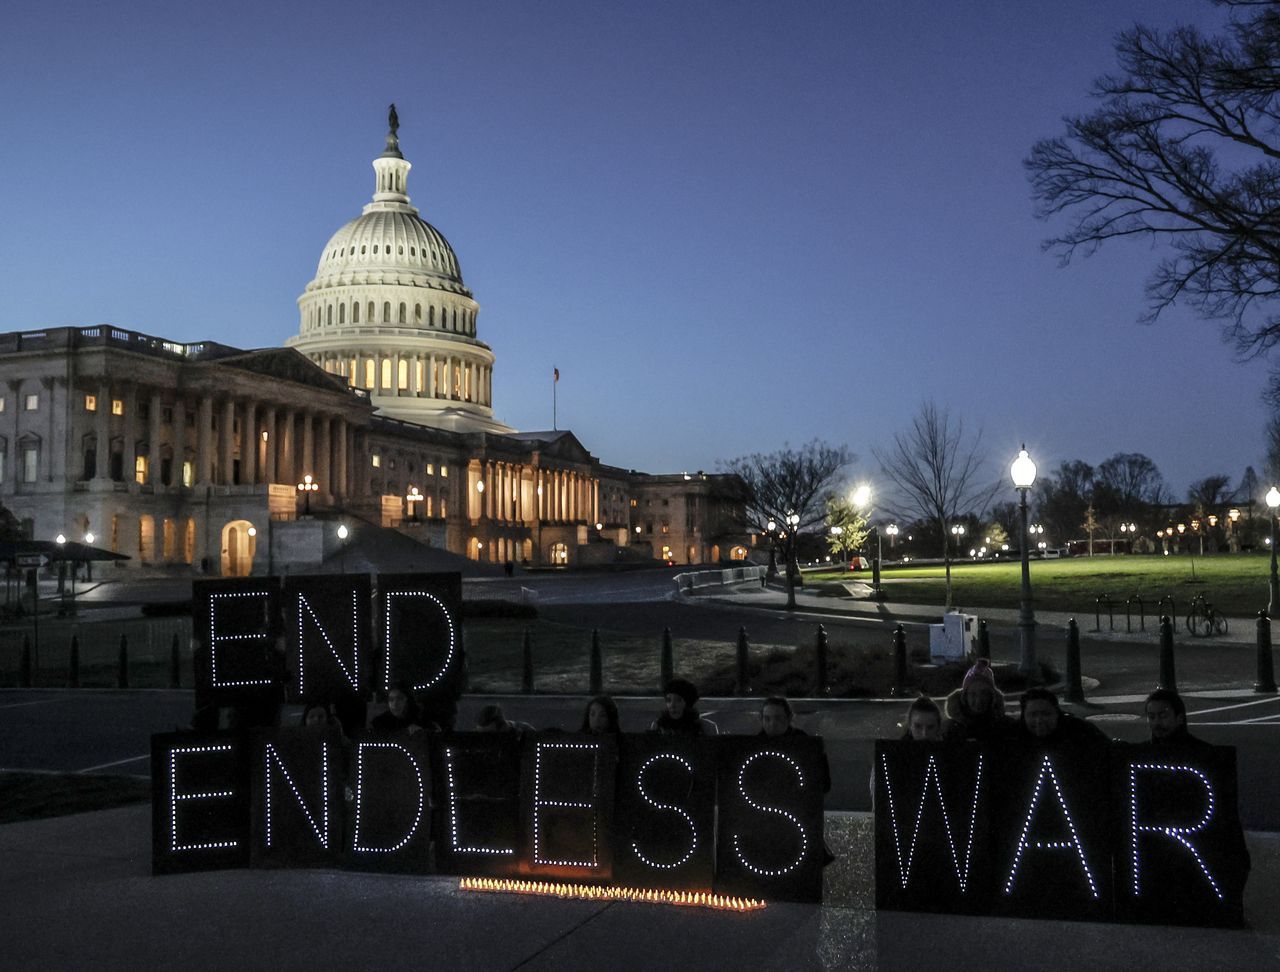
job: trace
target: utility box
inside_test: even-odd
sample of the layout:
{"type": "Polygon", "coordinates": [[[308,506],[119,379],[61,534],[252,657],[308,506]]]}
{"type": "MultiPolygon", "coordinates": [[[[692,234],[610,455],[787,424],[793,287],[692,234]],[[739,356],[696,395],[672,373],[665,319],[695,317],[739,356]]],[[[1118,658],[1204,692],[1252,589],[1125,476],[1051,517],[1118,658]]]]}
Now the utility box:
{"type": "Polygon", "coordinates": [[[955,612],[950,612],[944,615],[943,623],[929,625],[931,662],[940,663],[961,661],[977,650],[977,616],[955,612]]]}

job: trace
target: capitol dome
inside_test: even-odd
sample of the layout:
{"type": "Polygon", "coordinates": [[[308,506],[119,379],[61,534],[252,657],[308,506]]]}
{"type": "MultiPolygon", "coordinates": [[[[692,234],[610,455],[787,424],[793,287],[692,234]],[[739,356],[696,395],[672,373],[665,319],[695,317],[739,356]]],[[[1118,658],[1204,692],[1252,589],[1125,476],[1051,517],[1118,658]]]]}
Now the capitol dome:
{"type": "Polygon", "coordinates": [[[513,432],[492,418],[493,351],[476,337],[477,303],[463,281],[457,257],[444,235],[423,219],[405,191],[411,164],[400,154],[397,118],[393,106],[385,151],[372,162],[376,174],[375,193],[360,215],[337,230],[322,251],[315,276],[299,299],[300,332],[286,342],[328,371],[346,378],[351,385],[367,390],[379,414],[414,423],[460,431],[513,432]]]}

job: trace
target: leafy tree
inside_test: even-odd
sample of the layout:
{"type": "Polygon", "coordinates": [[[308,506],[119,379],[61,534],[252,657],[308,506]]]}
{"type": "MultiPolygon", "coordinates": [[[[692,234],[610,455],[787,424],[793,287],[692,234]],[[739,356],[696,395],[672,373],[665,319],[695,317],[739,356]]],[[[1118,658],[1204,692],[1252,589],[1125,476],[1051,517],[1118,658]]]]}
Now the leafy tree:
{"type": "Polygon", "coordinates": [[[827,529],[826,541],[834,557],[847,560],[862,547],[870,533],[867,516],[852,504],[846,496],[837,495],[830,498],[828,502],[826,523],[827,529]],[[834,532],[831,528],[839,528],[839,532],[834,532]]]}
{"type": "Polygon", "coordinates": [[[796,552],[796,541],[799,534],[811,532],[825,524],[829,502],[835,495],[835,488],[841,470],[854,460],[847,448],[831,446],[817,439],[795,449],[786,446],[773,453],[757,453],[721,462],[720,467],[726,472],[736,475],[749,529],[767,535],[770,520],[775,524],[775,533],[780,541],[787,569],[787,609],[795,607],[795,581],[799,574],[796,552]]]}
{"type": "Polygon", "coordinates": [[[907,430],[895,434],[891,449],[873,451],[884,474],[896,487],[896,511],[901,519],[916,518],[936,523],[941,537],[946,579],[946,608],[952,607],[951,550],[948,542],[947,523],[963,515],[983,513],[1001,484],[989,476],[981,432],[968,436],[960,419],[952,419],[950,412],[930,401],[923,404],[907,430]]]}
{"type": "Polygon", "coordinates": [[[1161,260],[1147,283],[1149,322],[1177,299],[1187,299],[1205,318],[1221,320],[1241,353],[1263,353],[1280,339],[1280,320],[1273,303],[1280,294],[1280,50],[1280,4],[1274,0],[1216,0],[1233,10],[1231,20],[1219,34],[1207,35],[1192,26],[1163,31],[1139,25],[1121,33],[1114,44],[1119,71],[1096,79],[1091,94],[1101,102],[1093,112],[1067,118],[1065,135],[1037,142],[1025,163],[1039,217],[1049,219],[1069,213],[1072,224],[1044,244],[1067,263],[1077,251],[1088,254],[1112,239],[1148,237],[1165,243],[1172,254],[1161,260]]]}
{"type": "Polygon", "coordinates": [[[0,541],[13,541],[27,539],[20,523],[14,514],[5,506],[0,503],[0,541]]]}
{"type": "MultiPolygon", "coordinates": [[[[1095,470],[1091,465],[1081,460],[1071,460],[1060,463],[1057,472],[1038,477],[1035,484],[1037,517],[1052,536],[1063,543],[1078,536],[1086,517],[1086,513],[1093,499],[1095,470]]],[[[1017,535],[1021,528],[1019,523],[1012,532],[1017,535]]]]}
{"type": "Polygon", "coordinates": [[[997,546],[1009,542],[1009,538],[1018,534],[1020,530],[1020,515],[1019,504],[1013,501],[1004,501],[992,505],[989,514],[992,521],[991,528],[993,541],[997,546]],[[999,528],[1000,539],[996,539],[995,529],[999,528]]]}

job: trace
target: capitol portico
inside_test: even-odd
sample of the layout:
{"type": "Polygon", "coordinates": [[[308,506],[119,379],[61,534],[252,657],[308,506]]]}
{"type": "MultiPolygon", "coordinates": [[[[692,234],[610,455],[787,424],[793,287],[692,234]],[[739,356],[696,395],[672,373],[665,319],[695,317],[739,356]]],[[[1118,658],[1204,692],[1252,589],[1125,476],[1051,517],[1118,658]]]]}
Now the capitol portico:
{"type": "Polygon", "coordinates": [[[654,558],[689,564],[744,558],[748,544],[737,499],[722,476],[651,476],[603,464],[566,430],[518,432],[493,418],[493,351],[477,337],[478,305],[465,285],[453,247],[411,205],[406,189],[410,164],[400,152],[394,109],[384,152],[375,161],[374,199],[326,243],[314,278],[299,299],[300,331],[281,347],[243,350],[212,341],[184,343],[108,325],[42,328],[0,335],[0,498],[34,539],[95,534],[97,544],[130,557],[129,565],[167,566],[229,576],[317,568],[336,553],[337,523],[385,531],[477,561],[553,566],[654,558]]]}

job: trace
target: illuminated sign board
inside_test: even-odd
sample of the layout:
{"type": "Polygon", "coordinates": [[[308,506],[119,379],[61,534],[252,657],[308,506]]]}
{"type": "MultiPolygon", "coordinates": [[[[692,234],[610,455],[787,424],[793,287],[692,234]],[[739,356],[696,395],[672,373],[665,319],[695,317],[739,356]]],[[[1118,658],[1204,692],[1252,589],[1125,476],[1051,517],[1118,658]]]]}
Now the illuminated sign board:
{"type": "Polygon", "coordinates": [[[445,873],[476,875],[509,875],[517,873],[520,817],[521,741],[515,733],[447,733],[432,748],[432,763],[438,821],[435,849],[437,869],[445,873]]]}
{"type": "Polygon", "coordinates": [[[297,727],[252,733],[250,751],[252,804],[251,817],[251,858],[254,867],[321,866],[338,864],[341,856],[344,815],[344,750],[340,729],[329,727],[297,727]]]}
{"type": "Polygon", "coordinates": [[[333,702],[345,697],[367,697],[374,678],[374,661],[371,637],[370,608],[371,586],[368,575],[295,576],[285,579],[282,597],[289,669],[287,686],[290,702],[333,702]]]}
{"type": "Polygon", "coordinates": [[[250,795],[246,739],[236,734],[187,732],[153,735],[151,756],[153,873],[164,874],[248,866],[250,858],[250,795]]]}

